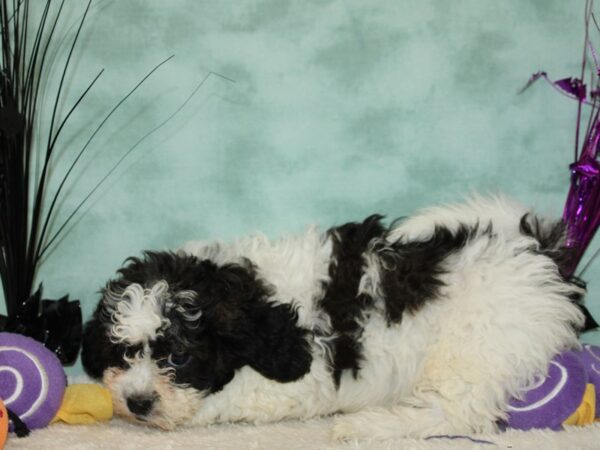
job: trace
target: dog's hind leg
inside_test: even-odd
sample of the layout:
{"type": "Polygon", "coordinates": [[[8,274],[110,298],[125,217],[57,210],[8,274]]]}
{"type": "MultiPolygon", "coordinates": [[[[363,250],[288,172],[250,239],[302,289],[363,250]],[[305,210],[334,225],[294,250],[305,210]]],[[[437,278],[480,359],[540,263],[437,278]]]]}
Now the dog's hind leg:
{"type": "Polygon", "coordinates": [[[354,413],[337,417],[333,427],[333,437],[337,440],[345,440],[357,438],[389,439],[403,437],[425,438],[431,436],[451,434],[456,435],[472,433],[482,433],[495,431],[498,412],[490,412],[488,405],[479,405],[486,402],[483,396],[479,397],[476,387],[466,382],[456,381],[445,386],[454,392],[431,392],[423,393],[419,398],[413,397],[397,405],[389,407],[370,408],[354,413]]]}
{"type": "Polygon", "coordinates": [[[481,433],[494,431],[498,420],[506,419],[506,403],[537,377],[546,373],[551,357],[562,351],[578,345],[576,330],[583,325],[583,315],[570,299],[580,288],[562,280],[552,259],[531,249],[527,236],[520,242],[506,242],[490,236],[489,241],[474,242],[448,262],[448,270],[436,304],[439,319],[432,326],[435,338],[428,347],[423,373],[406,399],[385,408],[369,409],[338,418],[333,435],[339,439],[359,437],[388,438],[404,436],[421,437],[443,434],[481,433]]]}

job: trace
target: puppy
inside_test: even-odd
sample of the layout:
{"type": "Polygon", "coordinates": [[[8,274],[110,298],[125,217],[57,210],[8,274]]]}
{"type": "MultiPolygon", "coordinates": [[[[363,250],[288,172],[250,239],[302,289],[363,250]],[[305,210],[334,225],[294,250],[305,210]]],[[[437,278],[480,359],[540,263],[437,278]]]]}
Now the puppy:
{"type": "Polygon", "coordinates": [[[102,298],[84,332],[82,364],[89,375],[103,381],[112,392],[115,412],[132,421],[163,428],[242,421],[259,423],[340,413],[334,425],[334,437],[341,439],[360,437],[385,438],[494,431],[507,416],[507,401],[545,372],[551,358],[560,351],[578,346],[578,334],[585,322],[582,284],[563,275],[562,269],[569,255],[563,241],[563,226],[540,221],[520,206],[501,198],[474,198],[466,203],[433,208],[385,227],[381,215],[336,227],[320,234],[314,227],[300,235],[272,241],[260,235],[228,243],[190,242],[176,252],[147,252],[140,258],[130,258],[101,292],[102,298]]]}

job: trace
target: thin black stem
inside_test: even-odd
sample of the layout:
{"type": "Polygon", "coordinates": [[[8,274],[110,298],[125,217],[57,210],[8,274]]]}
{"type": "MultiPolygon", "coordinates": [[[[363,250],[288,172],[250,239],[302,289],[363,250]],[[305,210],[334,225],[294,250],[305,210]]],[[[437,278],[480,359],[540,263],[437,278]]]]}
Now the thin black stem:
{"type": "MultiPolygon", "coordinates": [[[[598,100],[597,97],[592,97],[590,98],[591,102],[591,109],[586,126],[586,129],[585,134],[586,138],[590,135],[591,129],[593,123],[594,112],[595,112],[597,108],[597,104],[598,100]]],[[[595,77],[593,72],[593,70],[590,76],[591,83],[591,85],[595,84],[594,81],[595,81],[595,77]]]]}
{"type": "MultiPolygon", "coordinates": [[[[126,100],[159,68],[175,56],[171,55],[157,65],[136,84],[112,109],[105,117],[91,135],[88,139],[63,177],[55,195],[55,200],[59,196],[61,191],[75,166],[94,138],[107,121],[126,100]]],[[[36,251],[36,261],[40,259],[44,250],[40,250],[43,243],[43,235],[39,241],[36,251]]],[[[58,234],[55,234],[51,241],[55,240],[58,234]]],[[[48,248],[49,244],[45,244],[43,248],[44,249],[48,248]]],[[[48,216],[53,212],[49,211],[48,216]]],[[[65,227],[61,226],[60,231],[65,227]]],[[[53,202],[53,207],[55,202],[53,202]]]]}
{"type": "Polygon", "coordinates": [[[230,82],[235,81],[216,72],[209,72],[188,96],[180,106],[165,119],[146,133],[133,144],[89,192],[79,203],[41,251],[38,257],[42,258],[45,253],[55,241],[77,213],[89,199],[104,183],[133,151],[145,140],[172,120],[189,102],[206,82],[212,76],[218,76],[230,82]]]}
{"type": "MultiPolygon", "coordinates": [[[[21,53],[21,58],[19,62],[19,70],[20,72],[19,79],[25,81],[24,73],[25,69],[25,64],[27,52],[27,40],[28,34],[29,2],[21,2],[19,6],[23,3],[23,19],[22,30],[21,53]]],[[[25,84],[21,90],[24,90],[25,84]]],[[[22,98],[22,92],[21,95],[22,98]]]]}
{"type": "MultiPolygon", "coordinates": [[[[88,86],[85,90],[80,96],[62,121],[58,129],[53,142],[52,141],[52,145],[54,145],[59,136],[62,129],[66,124],[71,115],[75,110],[100,77],[104,71],[104,69],[102,69],[88,86]]],[[[36,250],[36,254],[40,253],[39,252],[39,248],[46,234],[47,228],[51,219],[53,210],[58,199],[60,192],[58,189],[54,196],[50,207],[45,219],[40,235],[38,242],[38,247],[36,250]]]]}
{"type": "Polygon", "coordinates": [[[32,91],[34,86],[33,78],[35,74],[35,70],[37,62],[37,59],[41,45],[43,34],[47,20],[50,6],[50,0],[47,0],[44,10],[42,13],[38,26],[36,35],[28,63],[28,67],[25,82],[26,89],[24,94],[25,102],[29,103],[28,101],[32,95],[32,91]]]}
{"type": "MultiPolygon", "coordinates": [[[[3,53],[3,79],[10,79],[10,75],[12,74],[12,51],[11,34],[9,26],[8,11],[8,6],[6,0],[2,0],[2,37],[3,43],[2,47],[3,53]]],[[[7,87],[3,88],[6,90],[7,87]]]]}
{"type": "MultiPolygon", "coordinates": [[[[27,252],[27,264],[25,269],[28,269],[25,275],[30,292],[37,267],[35,251],[37,247],[38,230],[42,211],[44,194],[50,159],[46,150],[42,172],[37,182],[31,218],[31,225],[29,231],[29,238],[27,252]]],[[[62,0],[48,35],[37,69],[37,77],[31,81],[34,86],[31,99],[32,105],[27,122],[32,130],[35,122],[35,106],[37,106],[37,101],[40,83],[43,77],[44,67],[48,50],[58,22],[61,16],[62,10],[64,6],[65,0],[62,0]]],[[[31,140],[28,147],[33,145],[31,140]]]]}
{"type": "MultiPolygon", "coordinates": [[[[581,83],[583,83],[585,73],[587,49],[589,40],[589,23],[591,12],[591,7],[593,3],[593,0],[586,0],[585,15],[585,33],[583,49],[582,63],[580,79],[581,83]]],[[[575,141],[574,150],[574,158],[573,162],[577,162],[578,158],[579,147],[580,125],[582,109],[582,99],[578,99],[578,103],[576,123],[575,141]]]]}
{"type": "Polygon", "coordinates": [[[81,31],[91,4],[91,0],[89,0],[82,18],[80,22],[71,46],[65,63],[63,69],[57,92],[55,98],[53,110],[50,122],[46,157],[48,158],[51,156],[57,136],[53,136],[53,133],[57,110],[59,103],[62,98],[61,93],[64,82],[70,63],[73,52],[78,41],[79,37],[81,31]]]}
{"type": "Polygon", "coordinates": [[[19,21],[19,8],[16,7],[15,0],[13,0],[13,11],[15,11],[16,19],[12,21],[13,31],[13,43],[14,45],[12,54],[13,60],[13,66],[12,78],[14,85],[14,91],[16,94],[19,90],[19,79],[18,75],[19,67],[18,61],[19,61],[19,21]]]}

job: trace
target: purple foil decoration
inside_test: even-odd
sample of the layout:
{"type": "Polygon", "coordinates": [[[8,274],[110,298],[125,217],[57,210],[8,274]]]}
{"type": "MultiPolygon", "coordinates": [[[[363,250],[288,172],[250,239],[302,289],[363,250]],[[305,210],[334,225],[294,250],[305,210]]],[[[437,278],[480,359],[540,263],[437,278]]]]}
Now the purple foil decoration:
{"type": "MultiPolygon", "coordinates": [[[[583,79],[570,78],[559,81],[555,83],[579,101],[577,120],[575,147],[575,160],[570,166],[571,176],[570,187],[565,204],[563,215],[563,219],[567,227],[567,247],[572,250],[565,275],[569,276],[573,275],[585,252],[592,240],[600,224],[600,163],[599,159],[600,127],[600,101],[597,94],[600,90],[599,70],[596,52],[588,37],[590,18],[592,18],[592,2],[587,2],[586,7],[586,38],[585,49],[592,57],[596,70],[592,80],[593,87],[590,93],[590,98],[586,100],[586,86],[583,79]],[[581,109],[583,103],[591,104],[591,109],[587,129],[579,153],[581,109]]],[[[581,74],[585,75],[586,57],[584,53],[581,74]]]]}
{"type": "Polygon", "coordinates": [[[557,81],[551,81],[546,72],[540,71],[532,75],[520,93],[541,78],[545,79],[553,87],[562,94],[578,101],[578,107],[575,138],[574,160],[570,166],[571,177],[570,186],[564,208],[563,217],[567,230],[567,246],[572,251],[567,265],[563,270],[563,275],[569,277],[574,275],[577,267],[600,225],[600,163],[599,159],[600,131],[600,71],[597,54],[589,38],[589,26],[592,15],[593,0],[588,0],[586,4],[584,57],[582,63],[581,76],[564,78],[557,81]],[[592,58],[596,70],[592,72],[592,79],[588,96],[584,77],[586,73],[586,62],[588,54],[592,58]],[[580,140],[583,106],[589,106],[590,110],[584,139],[580,140]]]}
{"type": "MultiPolygon", "coordinates": [[[[545,71],[540,71],[533,74],[529,79],[523,88],[519,89],[519,94],[523,92],[540,79],[543,79],[561,94],[585,104],[591,105],[594,103],[588,100],[586,92],[587,88],[581,79],[570,77],[555,81],[551,80],[545,71]]],[[[599,92],[597,89],[590,92],[590,97],[594,98],[598,96],[599,92]]]]}
{"type": "Polygon", "coordinates": [[[581,80],[577,78],[570,77],[568,78],[562,79],[554,82],[555,87],[556,86],[565,93],[569,96],[576,98],[580,101],[584,101],[586,98],[586,87],[581,80]]]}
{"type": "Polygon", "coordinates": [[[571,185],[568,193],[564,211],[563,218],[567,226],[567,246],[573,250],[567,271],[567,275],[572,275],[600,225],[600,164],[598,160],[598,140],[600,136],[600,121],[597,121],[594,125],[592,135],[585,140],[584,148],[578,161],[571,165],[571,185]]]}

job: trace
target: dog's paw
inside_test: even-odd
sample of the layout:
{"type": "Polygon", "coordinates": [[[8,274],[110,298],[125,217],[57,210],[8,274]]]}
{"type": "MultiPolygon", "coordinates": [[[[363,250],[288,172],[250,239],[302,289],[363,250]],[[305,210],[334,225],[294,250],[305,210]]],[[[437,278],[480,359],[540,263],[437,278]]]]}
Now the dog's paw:
{"type": "Polygon", "coordinates": [[[372,408],[351,414],[338,416],[334,423],[332,433],[334,439],[338,441],[345,441],[365,438],[380,439],[413,438],[422,438],[437,434],[449,433],[452,429],[440,411],[428,408],[419,408],[408,406],[400,405],[389,409],[383,408],[372,408]]]}
{"type": "Polygon", "coordinates": [[[332,428],[332,432],[331,434],[334,441],[342,442],[361,438],[363,435],[359,431],[354,425],[353,421],[346,418],[340,418],[336,419],[332,428]]]}
{"type": "Polygon", "coordinates": [[[377,416],[382,415],[388,416],[389,412],[381,408],[374,408],[346,415],[341,415],[336,418],[332,430],[332,438],[336,441],[346,441],[365,438],[370,438],[377,437],[377,423],[376,425],[377,416]]]}

